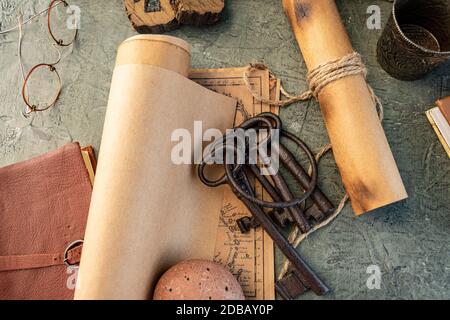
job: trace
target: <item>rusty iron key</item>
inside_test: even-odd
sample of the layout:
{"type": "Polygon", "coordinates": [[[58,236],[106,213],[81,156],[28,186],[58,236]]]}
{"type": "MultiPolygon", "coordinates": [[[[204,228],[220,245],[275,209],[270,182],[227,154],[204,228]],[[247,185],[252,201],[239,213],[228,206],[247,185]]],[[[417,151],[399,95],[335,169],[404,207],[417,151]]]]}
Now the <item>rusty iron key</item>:
{"type": "MultiPolygon", "coordinates": [[[[239,128],[244,130],[253,129],[270,129],[270,134],[264,139],[268,144],[272,143],[274,129],[279,129],[282,137],[289,139],[304,151],[311,163],[311,175],[307,174],[303,168],[288,149],[280,143],[277,150],[280,157],[280,163],[289,170],[304,190],[303,195],[297,198],[294,197],[281,173],[274,172],[268,177],[261,174],[261,168],[254,164],[224,164],[225,174],[215,181],[209,180],[204,173],[207,162],[204,158],[198,169],[198,176],[204,184],[211,187],[216,187],[224,184],[228,184],[237,198],[241,200],[251,213],[253,217],[245,217],[237,221],[237,225],[242,232],[248,232],[251,228],[262,227],[291,263],[291,268],[284,278],[276,282],[276,290],[283,299],[294,299],[298,295],[310,289],[318,295],[324,295],[330,290],[302,258],[293,246],[289,242],[283,233],[282,228],[292,223],[296,224],[302,233],[306,232],[312,227],[307,218],[311,215],[317,222],[334,210],[333,205],[317,187],[317,163],[311,151],[303,141],[290,133],[282,129],[282,123],[278,116],[270,113],[265,113],[245,121],[239,128]],[[250,174],[254,176],[261,184],[263,188],[272,198],[273,202],[258,199],[249,181],[250,174]],[[305,213],[299,206],[309,198],[313,200],[314,206],[305,213]]],[[[227,138],[220,140],[226,142],[227,138]]],[[[245,150],[249,150],[247,144],[245,150]]],[[[232,151],[236,151],[235,145],[232,151]]],[[[248,159],[246,154],[244,159],[248,159]]]]}
{"type": "MultiPolygon", "coordinates": [[[[232,187],[232,190],[237,197],[245,204],[255,218],[274,241],[286,257],[290,260],[298,275],[304,280],[300,283],[306,283],[308,288],[318,295],[322,295],[327,293],[329,289],[318,276],[309,266],[285,237],[279,227],[271,221],[270,217],[262,210],[262,208],[243,197],[237,190],[232,187]]],[[[241,169],[240,171],[233,173],[234,179],[236,179],[242,188],[249,194],[254,195],[254,193],[248,179],[241,169]]]]}

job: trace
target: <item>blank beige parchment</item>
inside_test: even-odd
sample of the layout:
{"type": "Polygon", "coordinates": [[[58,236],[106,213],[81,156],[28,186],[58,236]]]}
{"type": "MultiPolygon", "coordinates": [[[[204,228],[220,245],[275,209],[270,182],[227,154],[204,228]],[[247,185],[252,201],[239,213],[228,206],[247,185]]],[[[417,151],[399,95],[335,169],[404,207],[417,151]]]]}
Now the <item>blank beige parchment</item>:
{"type": "Polygon", "coordinates": [[[197,258],[213,259],[219,212],[222,204],[223,189],[205,188],[198,179],[194,165],[175,165],[171,160],[172,147],[178,143],[171,141],[172,131],[182,128],[189,130],[193,138],[194,121],[202,121],[203,129],[217,128],[223,131],[232,126],[235,112],[236,100],[210,91],[188,79],[189,47],[183,40],[167,36],[141,35],[126,40],[119,48],[117,61],[113,76],[88,221],[75,299],[145,299],[151,297],[153,287],[161,273],[181,260],[197,258]]]}

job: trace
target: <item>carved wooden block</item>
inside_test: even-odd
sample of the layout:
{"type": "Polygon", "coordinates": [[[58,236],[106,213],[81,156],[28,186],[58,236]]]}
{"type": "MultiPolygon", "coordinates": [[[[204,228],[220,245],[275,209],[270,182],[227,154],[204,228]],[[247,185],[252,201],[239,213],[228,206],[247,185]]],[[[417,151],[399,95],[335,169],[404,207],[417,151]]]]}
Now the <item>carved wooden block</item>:
{"type": "Polygon", "coordinates": [[[216,23],[220,19],[220,15],[224,7],[224,0],[125,0],[125,5],[128,16],[134,28],[141,33],[160,33],[178,28],[182,24],[197,25],[204,25],[216,23]]]}

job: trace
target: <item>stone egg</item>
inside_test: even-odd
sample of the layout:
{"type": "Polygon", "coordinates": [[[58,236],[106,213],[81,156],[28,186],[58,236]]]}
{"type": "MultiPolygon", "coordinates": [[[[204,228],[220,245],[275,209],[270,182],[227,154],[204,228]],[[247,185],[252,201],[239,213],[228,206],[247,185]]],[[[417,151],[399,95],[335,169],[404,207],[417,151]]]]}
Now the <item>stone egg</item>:
{"type": "Polygon", "coordinates": [[[223,267],[217,263],[205,260],[188,260],[179,263],[165,272],[159,280],[155,288],[154,295],[154,300],[244,300],[245,298],[241,287],[233,275],[223,267]]]}

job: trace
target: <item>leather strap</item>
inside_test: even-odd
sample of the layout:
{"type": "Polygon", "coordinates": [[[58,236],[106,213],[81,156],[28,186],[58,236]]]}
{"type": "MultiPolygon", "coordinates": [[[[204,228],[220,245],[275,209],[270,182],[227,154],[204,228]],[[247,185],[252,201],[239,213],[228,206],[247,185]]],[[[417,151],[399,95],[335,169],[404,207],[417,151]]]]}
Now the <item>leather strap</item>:
{"type": "MultiPolygon", "coordinates": [[[[64,253],[56,253],[54,254],[40,254],[22,255],[4,256],[0,256],[0,271],[8,271],[21,270],[41,268],[55,266],[60,265],[64,265],[64,253]]],[[[80,261],[82,249],[82,245],[81,245],[69,250],[67,254],[68,261],[71,265],[78,264],[80,261]]]]}

